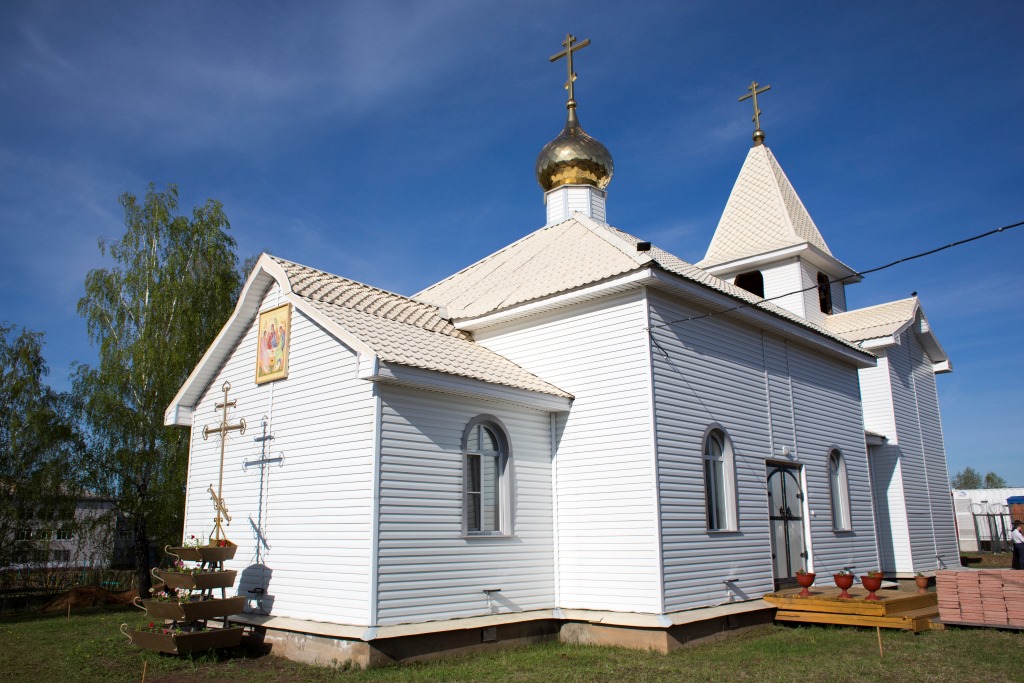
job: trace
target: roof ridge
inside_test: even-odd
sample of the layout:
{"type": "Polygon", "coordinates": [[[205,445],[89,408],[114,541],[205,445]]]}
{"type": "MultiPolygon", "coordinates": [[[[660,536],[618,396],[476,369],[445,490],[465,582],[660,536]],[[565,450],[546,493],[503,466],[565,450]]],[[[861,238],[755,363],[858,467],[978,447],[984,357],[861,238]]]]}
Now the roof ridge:
{"type": "Polygon", "coordinates": [[[355,280],[330,273],[326,271],[268,254],[276,262],[284,269],[293,293],[297,296],[330,305],[348,308],[381,318],[416,327],[432,332],[470,340],[470,334],[457,329],[450,321],[443,317],[437,306],[355,280]],[[304,285],[295,281],[303,276],[309,278],[313,275],[317,279],[304,285]]]}

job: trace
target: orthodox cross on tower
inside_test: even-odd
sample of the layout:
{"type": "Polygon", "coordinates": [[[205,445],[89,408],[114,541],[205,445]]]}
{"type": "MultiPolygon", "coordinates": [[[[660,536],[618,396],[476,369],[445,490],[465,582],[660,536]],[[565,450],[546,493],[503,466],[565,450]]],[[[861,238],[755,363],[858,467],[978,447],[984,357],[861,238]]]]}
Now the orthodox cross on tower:
{"type": "Polygon", "coordinates": [[[227,540],[222,529],[222,522],[230,523],[231,519],[222,496],[222,490],[226,439],[229,432],[234,431],[244,434],[246,426],[244,418],[234,425],[228,424],[228,408],[235,407],[237,402],[233,400],[228,401],[228,394],[231,388],[230,382],[225,381],[222,387],[224,398],[223,403],[215,403],[215,410],[222,410],[222,418],[219,426],[212,428],[208,425],[204,426],[202,434],[205,441],[212,434],[220,434],[220,462],[218,488],[214,492],[212,483],[208,490],[211,494],[217,514],[215,521],[214,531],[210,538],[218,540],[227,540]]]}
{"type": "Polygon", "coordinates": [[[737,100],[741,102],[747,99],[753,99],[754,114],[752,120],[755,125],[755,130],[752,136],[755,146],[763,143],[765,136],[764,132],[760,127],[759,118],[761,114],[757,101],[757,95],[762,94],[770,90],[770,84],[761,88],[756,81],[752,81],[751,85],[746,89],[750,92],[737,100]]]}
{"type": "Polygon", "coordinates": [[[590,40],[586,39],[576,44],[576,38],[571,34],[567,33],[565,41],[562,44],[565,49],[549,58],[549,62],[554,62],[563,57],[567,57],[567,65],[568,79],[565,87],[568,92],[568,99],[567,108],[574,109],[576,105],[574,97],[574,88],[573,84],[577,77],[573,69],[573,52],[582,49],[590,44],[590,40]]]}

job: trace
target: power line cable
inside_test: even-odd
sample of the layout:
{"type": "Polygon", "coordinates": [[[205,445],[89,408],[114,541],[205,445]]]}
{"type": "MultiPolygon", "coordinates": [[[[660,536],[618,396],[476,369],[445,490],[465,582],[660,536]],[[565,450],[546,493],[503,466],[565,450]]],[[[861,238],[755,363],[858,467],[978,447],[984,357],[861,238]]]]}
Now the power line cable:
{"type": "MultiPolygon", "coordinates": [[[[906,262],[935,254],[942,251],[988,237],[1024,225],[1024,220],[1016,223],[1004,226],[913,255],[901,258],[886,264],[866,270],[855,272],[854,276],[862,276],[884,270],[906,262]]],[[[696,316],[687,317],[648,326],[649,330],[721,315],[741,309],[760,306],[762,303],[817,289],[819,285],[813,285],[808,287],[762,299],[760,302],[749,304],[741,304],[725,309],[696,316]]],[[[844,282],[853,276],[828,281],[830,285],[839,282],[844,282]]]]}

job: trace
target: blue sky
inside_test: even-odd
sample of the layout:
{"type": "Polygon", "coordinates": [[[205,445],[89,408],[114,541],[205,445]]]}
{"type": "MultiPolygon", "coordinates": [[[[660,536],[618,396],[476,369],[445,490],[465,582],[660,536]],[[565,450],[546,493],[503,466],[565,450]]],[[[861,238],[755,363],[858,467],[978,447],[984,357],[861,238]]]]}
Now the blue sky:
{"type": "MultiPolygon", "coordinates": [[[[548,63],[568,31],[593,43],[578,54],[576,94],[582,126],[608,147],[616,162],[607,205],[610,223],[694,262],[702,257],[750,143],[750,102],[736,102],[752,79],[773,86],[760,100],[767,140],[836,256],[860,270],[1024,218],[1021,175],[1024,86],[1019,39],[1024,3],[1010,0],[971,6],[964,2],[804,3],[702,2],[266,2],[85,3],[69,1],[8,3],[0,19],[0,227],[7,259],[0,283],[6,295],[0,319],[46,332],[52,385],[67,389],[71,363],[96,358],[75,309],[87,270],[104,265],[95,242],[121,235],[120,193],[144,194],[148,182],[178,184],[184,212],[209,197],[223,201],[242,257],[264,251],[408,295],[543,225],[545,208],[532,170],[536,153],[564,124],[564,63],[548,63]]],[[[915,290],[956,371],[938,378],[951,472],[969,465],[1023,486],[1024,359],[1019,348],[1024,329],[1020,298],[1024,228],[870,276],[847,292],[853,308],[905,297],[915,290]]]]}

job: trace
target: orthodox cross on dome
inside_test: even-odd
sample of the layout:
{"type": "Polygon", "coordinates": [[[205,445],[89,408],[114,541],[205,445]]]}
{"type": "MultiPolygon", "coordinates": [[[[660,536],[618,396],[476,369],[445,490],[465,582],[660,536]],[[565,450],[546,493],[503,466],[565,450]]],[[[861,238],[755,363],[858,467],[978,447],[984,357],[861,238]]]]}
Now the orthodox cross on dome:
{"type": "Polygon", "coordinates": [[[770,84],[761,88],[756,81],[752,81],[751,85],[746,89],[750,92],[737,100],[741,102],[747,99],[753,99],[754,114],[752,120],[755,125],[755,130],[753,134],[753,139],[755,146],[763,143],[765,136],[764,132],[760,126],[759,119],[761,112],[758,106],[757,95],[762,94],[770,90],[770,84]]]}
{"type": "Polygon", "coordinates": [[[235,407],[237,402],[233,400],[228,401],[228,394],[231,388],[230,382],[225,381],[222,387],[224,398],[223,403],[215,403],[215,410],[222,410],[222,418],[219,426],[212,428],[208,425],[204,427],[202,432],[204,440],[208,439],[210,434],[220,434],[220,462],[218,488],[214,492],[212,483],[208,490],[213,500],[217,515],[214,524],[214,532],[210,535],[210,540],[227,540],[225,535],[223,535],[222,522],[230,523],[231,519],[222,495],[222,490],[226,439],[229,432],[234,431],[244,434],[246,426],[244,418],[234,425],[228,424],[228,408],[235,407]]]}
{"type": "Polygon", "coordinates": [[[554,62],[563,57],[567,57],[567,65],[568,79],[565,87],[568,92],[568,99],[567,108],[574,109],[576,105],[574,97],[574,88],[573,84],[577,77],[573,69],[573,52],[582,49],[590,44],[590,40],[586,39],[576,44],[576,38],[571,33],[567,33],[565,41],[562,44],[565,49],[549,58],[549,62],[554,62]]]}

